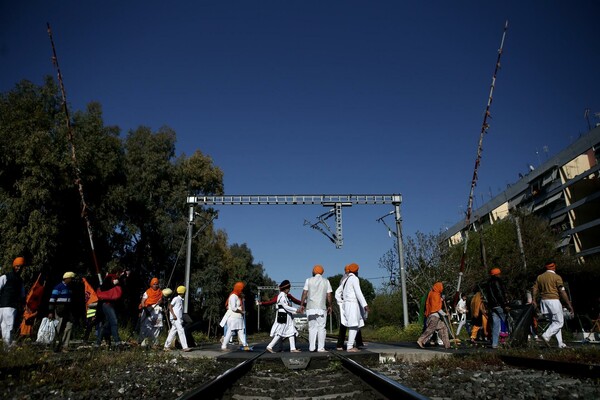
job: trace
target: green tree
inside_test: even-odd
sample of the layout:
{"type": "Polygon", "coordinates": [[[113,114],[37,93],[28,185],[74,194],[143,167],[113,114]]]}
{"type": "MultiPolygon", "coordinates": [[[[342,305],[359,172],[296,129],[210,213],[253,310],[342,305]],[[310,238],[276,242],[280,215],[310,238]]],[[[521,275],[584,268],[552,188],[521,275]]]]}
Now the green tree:
{"type": "MultiPolygon", "coordinates": [[[[435,281],[442,281],[446,287],[452,287],[451,283],[455,282],[456,272],[451,261],[447,256],[447,248],[441,245],[441,235],[427,234],[417,231],[414,236],[405,237],[403,243],[406,279],[406,285],[409,316],[416,316],[419,312],[422,297],[427,294],[435,281]]],[[[398,263],[397,249],[395,245],[379,259],[379,267],[391,271],[395,277],[401,278],[398,263]]],[[[401,282],[393,281],[391,285],[383,289],[395,298],[400,300],[396,307],[402,308],[401,295],[401,282]]],[[[452,291],[446,289],[446,294],[452,291]]]]}
{"type": "Polygon", "coordinates": [[[187,239],[192,241],[190,299],[199,316],[206,321],[209,331],[216,332],[224,309],[224,302],[236,279],[247,284],[246,295],[253,296],[257,286],[275,284],[264,273],[263,265],[254,262],[251,251],[245,244],[229,244],[225,232],[215,231],[212,221],[217,214],[209,207],[194,207],[193,236],[188,239],[189,209],[184,199],[194,194],[219,195],[223,193],[223,173],[208,156],[197,150],[190,156],[175,156],[176,131],[166,126],[154,131],[144,126],[131,130],[121,139],[119,127],[104,125],[101,104],[91,102],[85,110],[72,112],[71,133],[67,129],[60,90],[49,76],[41,87],[24,80],[8,93],[0,93],[0,249],[3,266],[9,266],[14,257],[24,255],[31,266],[25,269],[25,279],[30,280],[40,271],[44,272],[52,286],[67,269],[82,275],[94,275],[95,270],[87,228],[81,216],[84,210],[91,222],[96,256],[102,271],[129,270],[134,278],[128,284],[127,302],[136,314],[141,292],[152,276],[164,277],[171,289],[184,283],[183,252],[187,239]],[[83,210],[76,181],[80,177],[87,207],[83,210]]]}
{"type": "MultiPolygon", "coordinates": [[[[469,233],[464,272],[461,278],[460,292],[472,293],[477,285],[488,280],[490,268],[498,267],[502,270],[509,297],[515,300],[522,300],[546,261],[553,259],[570,271],[580,271],[581,268],[570,255],[557,251],[558,235],[550,229],[547,221],[534,215],[516,212],[509,217],[469,233]],[[517,231],[517,218],[518,220],[522,239],[519,243],[517,231]]],[[[405,262],[407,281],[407,296],[409,304],[409,315],[415,315],[420,309],[421,298],[426,295],[435,281],[442,281],[447,299],[454,300],[458,284],[460,263],[464,248],[462,243],[449,248],[440,235],[417,233],[413,236],[404,239],[405,262]]],[[[392,272],[396,276],[400,276],[397,265],[397,249],[393,247],[380,258],[380,267],[392,272]]],[[[392,293],[396,290],[400,293],[399,284],[384,288],[392,293]]]]}
{"type": "MultiPolygon", "coordinates": [[[[2,154],[0,164],[0,243],[4,266],[16,255],[24,255],[31,266],[24,271],[26,279],[42,271],[48,276],[60,276],[66,269],[86,273],[91,265],[90,247],[86,229],[81,218],[81,202],[75,182],[76,176],[74,168],[78,168],[84,182],[92,182],[90,191],[86,191],[88,210],[98,211],[103,209],[103,200],[108,198],[107,189],[122,165],[102,161],[111,159],[117,143],[114,129],[105,129],[101,122],[101,108],[91,103],[86,112],[79,112],[74,115],[74,147],[77,151],[78,163],[74,165],[70,145],[67,141],[66,128],[58,90],[51,78],[47,78],[43,86],[37,86],[27,81],[22,81],[10,92],[0,95],[0,150],[2,154]],[[94,153],[88,154],[93,147],[94,153]]],[[[98,223],[96,233],[100,238],[106,233],[98,223]]]]}
{"type": "Polygon", "coordinates": [[[367,324],[376,328],[386,326],[402,326],[403,320],[402,295],[401,291],[394,288],[385,288],[379,291],[370,304],[370,310],[367,324]]]}
{"type": "MultiPolygon", "coordinates": [[[[470,232],[462,291],[472,291],[475,285],[488,279],[490,269],[496,267],[501,269],[510,299],[524,300],[526,291],[530,289],[536,276],[542,269],[545,262],[552,259],[562,264],[570,265],[572,258],[555,249],[559,239],[556,233],[551,230],[547,221],[535,215],[516,213],[510,217],[499,221],[475,232],[470,232]],[[522,254],[517,232],[516,218],[518,218],[522,238],[523,252],[522,254]],[[486,266],[482,259],[482,253],[485,254],[486,266]]],[[[454,260],[458,266],[463,246],[457,246],[449,251],[449,259],[454,260]]]]}

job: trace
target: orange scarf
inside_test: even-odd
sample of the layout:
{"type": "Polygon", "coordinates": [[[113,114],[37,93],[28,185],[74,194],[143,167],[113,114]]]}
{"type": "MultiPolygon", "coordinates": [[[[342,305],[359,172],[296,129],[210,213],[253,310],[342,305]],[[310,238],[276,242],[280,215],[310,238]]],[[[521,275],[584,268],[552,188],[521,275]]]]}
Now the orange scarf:
{"type": "Polygon", "coordinates": [[[229,298],[233,293],[239,297],[241,297],[242,292],[245,286],[243,282],[236,282],[234,285],[233,291],[230,294],[226,300],[225,305],[226,309],[228,308],[229,298]]]}
{"type": "Polygon", "coordinates": [[[156,304],[161,300],[162,296],[162,291],[159,289],[154,290],[156,289],[149,288],[146,292],[146,293],[148,297],[146,300],[145,305],[146,307],[151,306],[156,304]]]}
{"type": "Polygon", "coordinates": [[[147,296],[147,298],[145,304],[146,307],[154,305],[158,303],[162,298],[162,292],[159,287],[158,289],[152,289],[152,285],[160,283],[159,282],[158,278],[153,278],[151,281],[151,287],[145,292],[147,296]]]}
{"type": "Polygon", "coordinates": [[[442,299],[441,295],[443,290],[443,284],[440,282],[436,282],[433,286],[432,290],[429,293],[426,302],[425,316],[429,316],[431,314],[441,310],[442,308],[442,299]]]}

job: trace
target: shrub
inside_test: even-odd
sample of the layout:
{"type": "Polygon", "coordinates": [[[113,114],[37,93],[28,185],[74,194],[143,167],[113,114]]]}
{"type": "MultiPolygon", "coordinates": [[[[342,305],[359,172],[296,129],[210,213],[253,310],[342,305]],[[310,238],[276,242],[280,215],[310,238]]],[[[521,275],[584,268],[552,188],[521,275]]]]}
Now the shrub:
{"type": "Polygon", "coordinates": [[[391,342],[414,341],[419,337],[422,331],[422,325],[415,323],[405,328],[402,328],[398,326],[386,326],[375,329],[366,327],[366,328],[361,329],[364,339],[367,340],[381,342],[391,342]]]}

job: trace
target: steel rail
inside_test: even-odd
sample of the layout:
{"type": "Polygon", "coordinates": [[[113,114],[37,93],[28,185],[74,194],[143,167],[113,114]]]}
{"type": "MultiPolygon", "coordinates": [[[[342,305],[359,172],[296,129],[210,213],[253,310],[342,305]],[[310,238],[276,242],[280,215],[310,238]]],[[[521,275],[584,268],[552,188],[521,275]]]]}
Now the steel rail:
{"type": "MultiPolygon", "coordinates": [[[[342,366],[350,373],[359,378],[377,392],[386,398],[394,399],[427,400],[429,398],[387,377],[364,366],[349,358],[334,352],[329,352],[342,362],[342,366]]],[[[221,398],[224,392],[231,387],[232,383],[238,380],[250,371],[256,360],[266,353],[266,350],[252,358],[242,362],[226,371],[208,382],[197,388],[191,390],[178,397],[178,400],[207,399],[221,398]]]]}
{"type": "Polygon", "coordinates": [[[347,357],[337,353],[331,353],[341,360],[343,367],[362,380],[386,398],[393,399],[408,399],[425,400],[429,398],[381,374],[361,365],[355,361],[347,357]]]}
{"type": "Polygon", "coordinates": [[[541,359],[535,358],[504,355],[499,355],[499,358],[504,362],[513,366],[531,369],[546,370],[550,370],[559,373],[577,377],[593,378],[596,379],[600,378],[600,364],[590,364],[569,362],[541,359]]]}
{"type": "Polygon", "coordinates": [[[230,387],[232,383],[236,381],[250,371],[255,361],[264,354],[267,352],[263,351],[250,359],[244,361],[236,366],[229,369],[212,380],[195,389],[189,391],[178,397],[178,400],[207,399],[221,398],[224,391],[230,387]]]}

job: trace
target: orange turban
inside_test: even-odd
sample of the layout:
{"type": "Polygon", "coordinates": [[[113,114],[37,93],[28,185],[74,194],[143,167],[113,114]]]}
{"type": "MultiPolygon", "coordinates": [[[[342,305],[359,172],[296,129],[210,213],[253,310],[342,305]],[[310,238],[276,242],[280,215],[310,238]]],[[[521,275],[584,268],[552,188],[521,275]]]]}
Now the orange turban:
{"type": "Polygon", "coordinates": [[[348,271],[348,266],[346,266],[344,267],[344,271],[346,274],[350,271],[348,271]]]}
{"type": "Polygon", "coordinates": [[[238,295],[236,296],[240,297],[242,293],[245,286],[245,285],[243,282],[239,281],[235,283],[232,291],[225,301],[225,306],[227,309],[229,301],[229,297],[233,294],[238,295]]]}
{"type": "Polygon", "coordinates": [[[352,263],[346,266],[348,272],[353,273],[354,273],[358,272],[359,268],[359,267],[356,263],[352,263]]]}
{"type": "Polygon", "coordinates": [[[547,263],[545,266],[546,269],[548,270],[552,270],[552,271],[556,270],[556,264],[552,262],[551,263],[547,263]]]}
{"type": "Polygon", "coordinates": [[[490,275],[495,276],[496,276],[501,274],[501,270],[498,268],[494,268],[490,270],[490,275]]]}
{"type": "Polygon", "coordinates": [[[23,266],[25,264],[25,260],[24,257],[19,257],[15,258],[12,265],[14,266],[12,267],[19,266],[23,266]]]}
{"type": "Polygon", "coordinates": [[[234,285],[232,293],[233,293],[239,296],[242,292],[245,286],[246,285],[242,282],[236,282],[234,285]]]}
{"type": "Polygon", "coordinates": [[[313,274],[321,274],[321,276],[324,272],[324,270],[322,266],[320,265],[315,265],[312,270],[313,274]]]}
{"type": "Polygon", "coordinates": [[[155,277],[150,281],[150,286],[152,286],[156,284],[159,284],[159,279],[155,277]]]}

